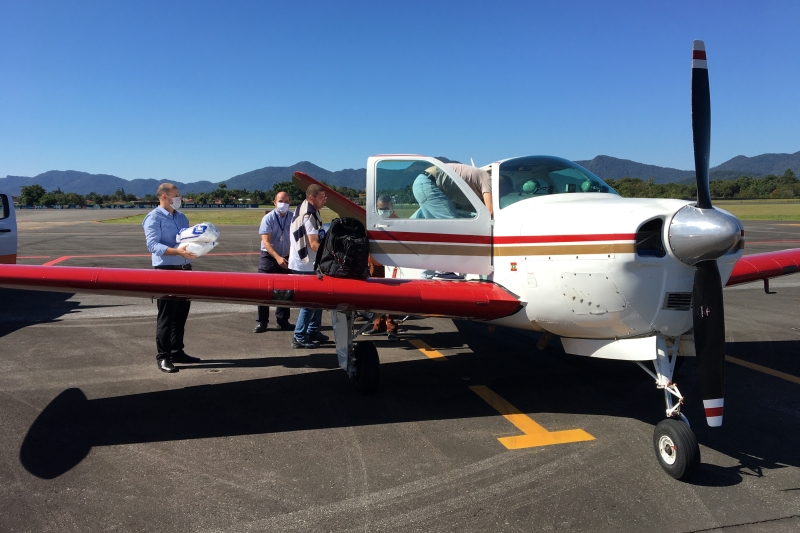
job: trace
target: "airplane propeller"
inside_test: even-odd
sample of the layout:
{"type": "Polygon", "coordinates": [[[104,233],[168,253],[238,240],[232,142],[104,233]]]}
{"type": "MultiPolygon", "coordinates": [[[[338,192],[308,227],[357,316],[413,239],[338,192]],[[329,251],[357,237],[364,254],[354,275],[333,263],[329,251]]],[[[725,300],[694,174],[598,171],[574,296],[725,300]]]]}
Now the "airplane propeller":
{"type": "MultiPolygon", "coordinates": [[[[693,290],[693,324],[699,377],[707,422],[709,426],[716,427],[722,425],[724,396],[724,360],[725,332],[722,284],[716,258],[699,261],[696,265],[693,290]]],[[[697,189],[697,209],[713,209],[710,195],[709,170],[711,117],[709,80],[704,42],[697,40],[693,42],[691,99],[692,103],[692,122],[697,189]]]]}
{"type": "Polygon", "coordinates": [[[711,121],[709,83],[705,47],[702,41],[693,42],[692,81],[692,122],[698,198],[696,205],[686,205],[673,216],[669,232],[669,242],[675,256],[684,263],[695,267],[693,291],[693,323],[698,370],[707,421],[710,426],[720,426],[722,422],[724,386],[724,346],[725,338],[722,284],[717,259],[737,247],[740,241],[742,231],[737,220],[712,207],[709,180],[710,131],[711,121]]]}

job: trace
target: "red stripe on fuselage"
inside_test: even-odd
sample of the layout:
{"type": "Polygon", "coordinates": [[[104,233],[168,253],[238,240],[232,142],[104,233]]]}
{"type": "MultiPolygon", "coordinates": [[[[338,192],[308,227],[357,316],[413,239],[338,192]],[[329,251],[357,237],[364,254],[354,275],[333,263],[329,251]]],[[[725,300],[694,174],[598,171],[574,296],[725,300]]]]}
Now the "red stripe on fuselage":
{"type": "MultiPolygon", "coordinates": [[[[368,231],[368,239],[376,241],[433,242],[459,244],[492,244],[492,238],[487,236],[465,235],[433,233],[368,231]]],[[[499,236],[494,238],[494,244],[501,245],[548,243],[564,243],[610,241],[635,241],[635,234],[596,234],[592,235],[552,235],[530,236],[499,236]]]]}
{"type": "Polygon", "coordinates": [[[705,50],[694,50],[692,59],[697,60],[705,60],[707,59],[705,50]]]}
{"type": "Polygon", "coordinates": [[[712,417],[723,416],[723,407],[718,407],[716,408],[705,408],[705,413],[706,417],[712,417]]]}
{"type": "Polygon", "coordinates": [[[480,244],[491,245],[492,241],[491,237],[487,236],[448,234],[435,233],[403,232],[369,231],[368,236],[369,240],[380,241],[413,242],[431,242],[461,244],[480,244]]]}
{"type": "Polygon", "coordinates": [[[635,240],[635,234],[596,234],[592,235],[552,235],[530,236],[499,236],[494,239],[495,244],[520,244],[543,243],[565,243],[584,242],[607,241],[631,241],[635,240]]]}

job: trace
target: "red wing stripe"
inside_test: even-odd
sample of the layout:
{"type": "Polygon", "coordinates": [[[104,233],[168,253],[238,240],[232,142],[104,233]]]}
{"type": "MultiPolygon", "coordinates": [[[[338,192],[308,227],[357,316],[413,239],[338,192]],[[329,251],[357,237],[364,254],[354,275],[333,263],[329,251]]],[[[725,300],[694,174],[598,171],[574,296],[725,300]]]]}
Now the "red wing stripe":
{"type": "Polygon", "coordinates": [[[786,250],[747,255],[738,260],[734,267],[726,286],[728,286],[785,275],[800,271],[800,249],[786,250]]]}
{"type": "Polygon", "coordinates": [[[705,414],[707,418],[714,417],[719,417],[723,416],[723,407],[719,407],[715,408],[705,408],[705,414]]]}
{"type": "Polygon", "coordinates": [[[692,59],[695,60],[707,60],[706,53],[704,50],[693,50],[693,55],[692,59]]]}

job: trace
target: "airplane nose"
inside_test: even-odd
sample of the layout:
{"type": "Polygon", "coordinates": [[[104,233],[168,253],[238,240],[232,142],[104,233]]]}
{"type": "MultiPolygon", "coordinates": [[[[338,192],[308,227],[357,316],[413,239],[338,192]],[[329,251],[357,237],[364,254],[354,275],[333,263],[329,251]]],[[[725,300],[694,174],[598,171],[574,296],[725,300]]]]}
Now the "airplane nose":
{"type": "Polygon", "coordinates": [[[713,208],[701,209],[691,205],[687,205],[679,210],[673,217],[669,229],[669,244],[674,255],[682,262],[689,265],[694,265],[701,261],[716,259],[724,255],[738,245],[741,238],[741,229],[738,221],[734,218],[713,208]]]}

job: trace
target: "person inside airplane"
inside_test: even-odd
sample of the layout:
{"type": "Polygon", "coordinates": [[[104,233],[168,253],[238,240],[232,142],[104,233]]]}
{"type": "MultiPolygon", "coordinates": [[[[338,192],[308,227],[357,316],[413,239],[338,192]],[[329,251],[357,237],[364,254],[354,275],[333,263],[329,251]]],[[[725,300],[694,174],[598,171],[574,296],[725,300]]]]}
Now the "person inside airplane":
{"type": "Polygon", "coordinates": [[[442,181],[441,176],[448,177],[435,166],[430,166],[417,176],[413,183],[412,189],[414,197],[419,205],[419,210],[411,218],[421,218],[450,219],[459,217],[455,207],[448,197],[439,185],[442,181]]]}

